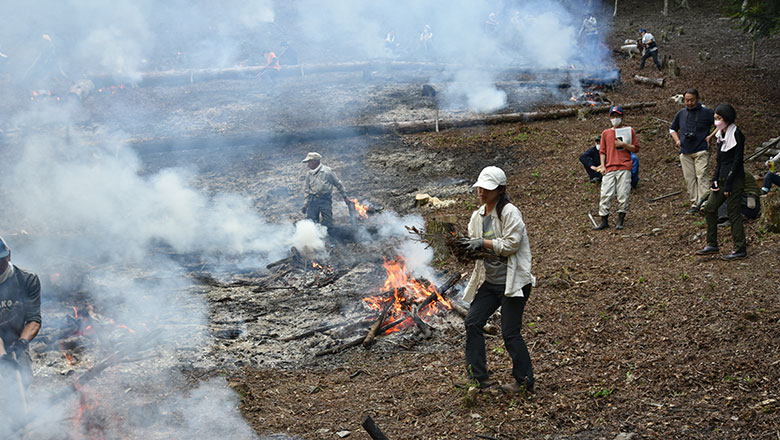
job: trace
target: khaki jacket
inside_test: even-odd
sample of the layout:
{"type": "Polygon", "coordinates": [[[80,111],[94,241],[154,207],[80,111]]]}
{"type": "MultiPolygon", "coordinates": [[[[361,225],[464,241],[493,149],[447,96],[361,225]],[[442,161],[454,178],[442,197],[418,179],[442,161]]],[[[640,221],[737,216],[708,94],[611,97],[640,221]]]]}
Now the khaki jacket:
{"type": "MultiPolygon", "coordinates": [[[[490,215],[494,217],[493,221],[496,231],[497,238],[493,240],[493,248],[497,255],[508,257],[505,295],[512,297],[523,297],[522,288],[529,283],[535,285],[536,280],[531,271],[532,257],[526,227],[519,209],[510,203],[504,206],[501,220],[498,220],[495,210],[490,215]]],[[[477,290],[485,280],[485,268],[482,260],[477,260],[464,294],[464,301],[471,303],[475,296],[477,290]]],[[[483,205],[473,213],[468,226],[468,233],[470,238],[481,238],[483,229],[482,219],[485,214],[486,207],[483,205]]]]}

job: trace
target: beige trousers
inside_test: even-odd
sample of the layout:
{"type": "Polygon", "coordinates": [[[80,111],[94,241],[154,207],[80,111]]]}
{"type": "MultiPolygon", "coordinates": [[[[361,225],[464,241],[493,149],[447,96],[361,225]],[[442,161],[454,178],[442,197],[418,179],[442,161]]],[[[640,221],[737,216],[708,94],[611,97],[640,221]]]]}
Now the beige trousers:
{"type": "Polygon", "coordinates": [[[691,154],[680,154],[680,159],[683,175],[689,195],[691,205],[697,205],[709,189],[711,183],[708,174],[709,151],[705,150],[691,154]]]}
{"type": "Polygon", "coordinates": [[[629,207],[629,197],[631,189],[631,170],[610,171],[603,176],[601,184],[601,194],[599,208],[599,215],[603,217],[608,215],[610,209],[612,196],[617,196],[618,204],[617,213],[627,212],[629,207]]]}

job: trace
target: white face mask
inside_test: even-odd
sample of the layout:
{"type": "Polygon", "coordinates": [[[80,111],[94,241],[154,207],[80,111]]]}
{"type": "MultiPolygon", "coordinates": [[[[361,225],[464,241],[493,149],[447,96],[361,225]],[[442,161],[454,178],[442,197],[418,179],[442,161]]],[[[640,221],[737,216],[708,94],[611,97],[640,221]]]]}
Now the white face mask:
{"type": "Polygon", "coordinates": [[[619,118],[610,118],[611,122],[613,126],[614,127],[620,125],[622,121],[622,118],[617,117],[619,118]]]}

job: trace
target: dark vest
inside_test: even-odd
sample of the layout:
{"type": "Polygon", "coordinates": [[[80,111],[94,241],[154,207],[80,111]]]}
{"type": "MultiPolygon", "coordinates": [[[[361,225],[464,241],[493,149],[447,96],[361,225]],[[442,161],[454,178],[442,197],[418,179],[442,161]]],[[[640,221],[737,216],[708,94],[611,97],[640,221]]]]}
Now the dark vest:
{"type": "Polygon", "coordinates": [[[6,346],[19,338],[26,322],[33,321],[40,321],[40,284],[36,275],[14,267],[14,274],[0,285],[0,336],[6,346]]]}

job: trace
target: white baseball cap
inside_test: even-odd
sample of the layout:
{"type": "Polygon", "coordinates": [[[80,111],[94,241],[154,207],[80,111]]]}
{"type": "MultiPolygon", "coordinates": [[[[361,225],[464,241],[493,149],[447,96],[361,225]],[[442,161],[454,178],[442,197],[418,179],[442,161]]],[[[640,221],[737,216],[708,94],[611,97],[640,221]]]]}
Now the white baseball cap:
{"type": "Polygon", "coordinates": [[[309,152],[305,158],[302,162],[305,163],[311,161],[320,161],[322,156],[318,153],[314,152],[309,152]]]}
{"type": "Polygon", "coordinates": [[[493,190],[500,186],[505,186],[507,181],[506,179],[506,175],[502,169],[494,166],[487,166],[480,173],[477,181],[472,187],[480,187],[487,190],[493,190]]]}

